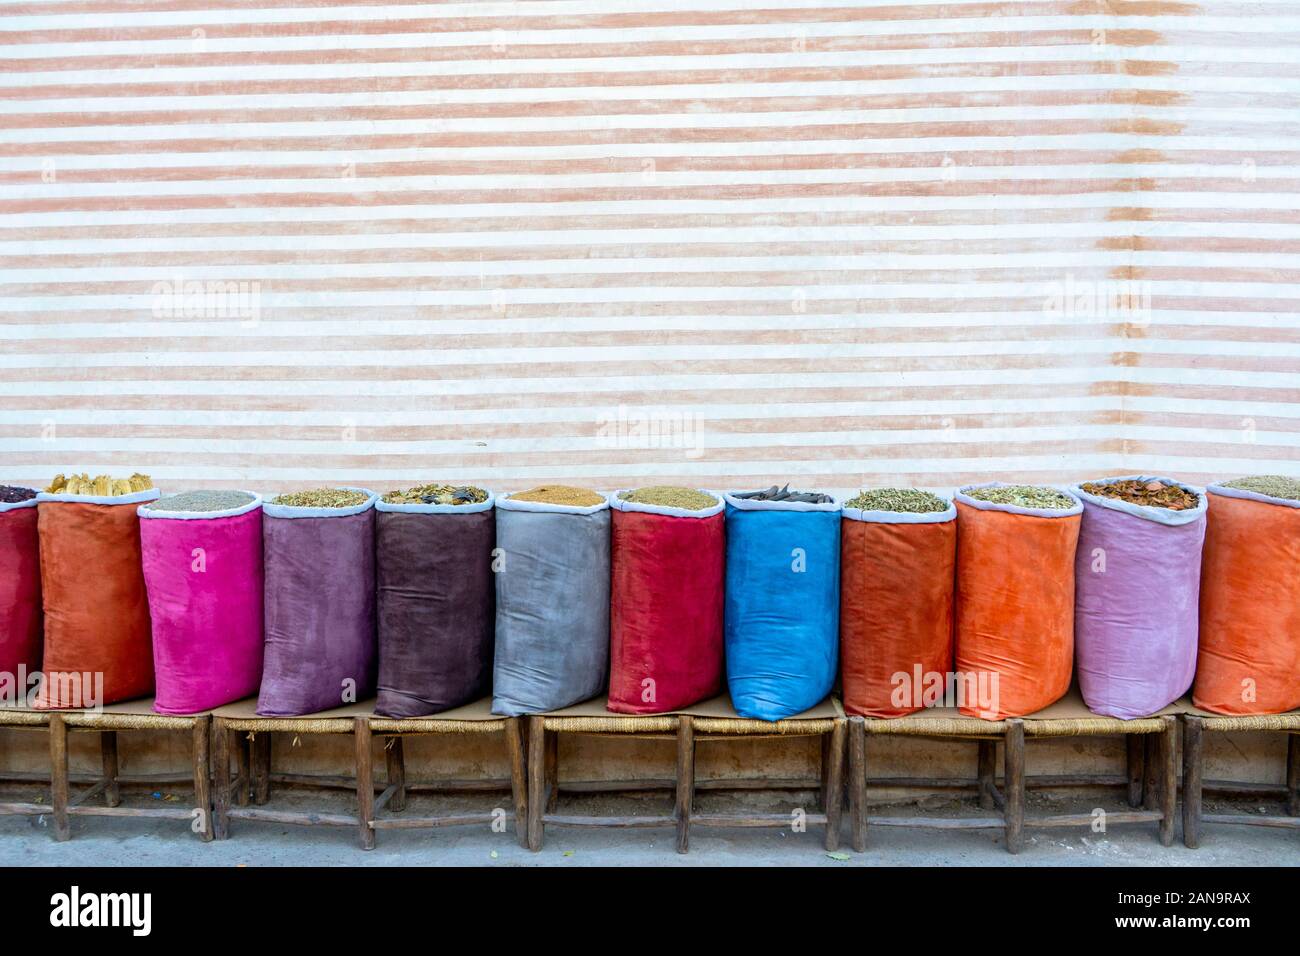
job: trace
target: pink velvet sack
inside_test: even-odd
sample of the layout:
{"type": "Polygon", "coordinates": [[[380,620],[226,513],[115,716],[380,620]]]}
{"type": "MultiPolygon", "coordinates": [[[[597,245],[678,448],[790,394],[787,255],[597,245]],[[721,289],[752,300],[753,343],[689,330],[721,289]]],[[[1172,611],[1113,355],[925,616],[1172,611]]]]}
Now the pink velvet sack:
{"type": "Polygon", "coordinates": [[[256,495],[247,505],[225,511],[185,512],[139,509],[143,565],[151,617],[156,681],[155,711],[164,714],[184,715],[203,711],[256,694],[261,680],[263,647],[262,622],[263,563],[262,550],[262,498],[256,495]]]}

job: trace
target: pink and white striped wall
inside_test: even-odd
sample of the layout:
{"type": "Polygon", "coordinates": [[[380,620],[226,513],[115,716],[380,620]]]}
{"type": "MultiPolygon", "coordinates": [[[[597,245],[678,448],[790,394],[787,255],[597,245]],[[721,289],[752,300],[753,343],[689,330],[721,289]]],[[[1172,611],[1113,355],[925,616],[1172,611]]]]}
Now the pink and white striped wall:
{"type": "Polygon", "coordinates": [[[503,490],[551,479],[609,488],[654,481],[734,488],[782,480],[837,489],[900,481],[938,488],[989,477],[1060,480],[1142,470],[1193,479],[1300,469],[1300,2],[831,2],[812,0],[542,0],[401,5],[367,0],[40,0],[0,5],[0,482],[44,484],[55,471],[150,472],[161,486],[292,487],[340,480],[383,488],[419,480],[470,480],[503,490]]]}

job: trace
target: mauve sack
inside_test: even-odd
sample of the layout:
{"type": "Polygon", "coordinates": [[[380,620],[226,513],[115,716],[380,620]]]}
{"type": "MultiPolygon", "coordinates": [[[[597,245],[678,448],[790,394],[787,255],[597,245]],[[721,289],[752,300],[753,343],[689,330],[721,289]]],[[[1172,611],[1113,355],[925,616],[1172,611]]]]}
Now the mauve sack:
{"type": "Polygon", "coordinates": [[[138,505],[159,498],[160,491],[153,489],[120,496],[98,496],[42,493],[37,497],[44,615],[43,677],[35,703],[37,708],[78,708],[144,697],[154,692],[154,678],[149,610],[141,563],[138,505]]]}
{"type": "MultiPolygon", "coordinates": [[[[34,676],[41,666],[43,631],[43,621],[37,499],[33,498],[26,501],[0,504],[0,675],[12,675],[11,680],[17,682],[20,671],[34,676]]],[[[28,688],[25,681],[15,684],[14,690],[22,699],[27,700],[28,688]]]]}
{"type": "Polygon", "coordinates": [[[696,511],[623,501],[616,493],[610,496],[612,524],[610,677],[607,708],[616,713],[647,714],[676,710],[717,695],[722,688],[724,674],[723,621],[725,542],[723,503],[696,511]]]}
{"type": "Polygon", "coordinates": [[[1207,499],[1203,491],[1167,478],[1125,476],[1100,480],[1100,485],[1132,479],[1176,484],[1200,496],[1197,508],[1179,511],[1140,505],[1088,493],[1078,486],[1070,489],[1084,504],[1075,568],[1075,657],[1080,689],[1088,708],[1099,715],[1128,719],[1149,716],[1182,696],[1191,686],[1196,667],[1201,556],[1206,526],[1207,499]]]}
{"type": "Polygon", "coordinates": [[[193,714],[250,696],[259,689],[263,649],[262,622],[262,499],[255,494],[246,505],[214,512],[184,512],[139,508],[142,560],[151,616],[156,684],[155,711],[162,714],[193,714]]]}
{"type": "Polygon", "coordinates": [[[263,716],[302,716],[363,700],[374,693],[376,681],[375,493],[357,488],[368,496],[364,504],[346,508],[297,507],[267,503],[263,507],[264,585],[264,668],[256,713],[263,716]]]}
{"type": "Polygon", "coordinates": [[[481,503],[464,505],[376,504],[376,545],[379,669],[376,714],[397,718],[416,717],[438,713],[479,699],[490,691],[494,644],[494,585],[492,565],[495,542],[494,497],[481,503]]]}
{"type": "Polygon", "coordinates": [[[558,709],[592,698],[604,689],[608,672],[610,595],[610,515],[607,503],[584,507],[496,499],[498,570],[496,576],[496,614],[493,713],[512,716],[558,709]]]}

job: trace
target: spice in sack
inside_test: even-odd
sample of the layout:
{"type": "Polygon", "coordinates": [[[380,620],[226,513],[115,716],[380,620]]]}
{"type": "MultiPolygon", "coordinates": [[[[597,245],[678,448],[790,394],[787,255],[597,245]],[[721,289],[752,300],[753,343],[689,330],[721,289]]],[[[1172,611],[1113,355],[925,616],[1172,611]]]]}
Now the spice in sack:
{"type": "Polygon", "coordinates": [[[780,488],[774,485],[767,489],[750,492],[732,494],[732,498],[761,501],[776,501],[821,504],[831,503],[834,499],[828,495],[816,492],[809,492],[791,491],[788,483],[780,488]]]}
{"type": "Polygon", "coordinates": [[[1129,479],[1110,483],[1091,482],[1080,485],[1081,490],[1093,495],[1120,500],[1138,505],[1163,508],[1174,511],[1179,511],[1197,508],[1200,496],[1177,485],[1153,479],[1148,481],[1129,479]]]}
{"type": "Polygon", "coordinates": [[[1243,477],[1229,482],[1221,483],[1223,487],[1254,492],[1276,498],[1288,500],[1300,500],[1300,479],[1276,475],[1243,477]]]}
{"type": "Polygon", "coordinates": [[[1075,500],[1068,495],[1047,486],[1008,485],[975,488],[966,492],[968,497],[986,502],[1029,508],[1051,510],[1066,510],[1075,506],[1075,500]]]}
{"type": "Polygon", "coordinates": [[[33,489],[17,486],[10,486],[4,485],[0,487],[0,504],[16,503],[29,500],[35,497],[37,493],[33,489]]]}
{"type": "Polygon", "coordinates": [[[936,495],[917,489],[879,488],[864,490],[844,503],[846,508],[873,511],[900,513],[927,513],[946,512],[949,507],[948,502],[936,495]]]}
{"type": "Polygon", "coordinates": [[[510,495],[511,500],[580,507],[589,507],[601,504],[605,501],[604,497],[589,489],[563,485],[545,485],[510,495]]]}
{"type": "Polygon", "coordinates": [[[254,496],[246,492],[236,491],[210,491],[205,490],[175,494],[161,498],[144,505],[145,509],[174,512],[217,512],[241,508],[254,500],[254,496]]]}
{"type": "Polygon", "coordinates": [[[152,489],[154,485],[150,477],[139,473],[132,474],[129,479],[115,479],[107,475],[99,475],[92,479],[86,474],[66,476],[57,474],[46,489],[46,493],[95,496],[104,497],[128,495],[133,493],[152,489]]]}
{"type": "Polygon", "coordinates": [[[346,508],[364,504],[369,498],[365,493],[339,488],[319,488],[300,492],[281,494],[271,500],[273,504],[295,507],[334,508],[346,508]]]}
{"type": "Polygon", "coordinates": [[[394,490],[383,495],[382,499],[386,504],[462,505],[477,504],[486,501],[488,496],[486,490],[473,486],[459,486],[432,484],[428,484],[404,490],[394,490]]]}
{"type": "Polygon", "coordinates": [[[622,492],[617,496],[622,500],[633,503],[674,508],[693,511],[705,510],[718,504],[718,499],[712,495],[697,490],[679,486],[647,486],[642,488],[622,492]]]}

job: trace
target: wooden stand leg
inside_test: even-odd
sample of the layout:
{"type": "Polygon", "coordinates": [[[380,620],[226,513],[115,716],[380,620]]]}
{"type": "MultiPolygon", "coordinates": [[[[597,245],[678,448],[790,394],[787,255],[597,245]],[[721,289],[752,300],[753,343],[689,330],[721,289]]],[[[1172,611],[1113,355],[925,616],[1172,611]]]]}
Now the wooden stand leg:
{"type": "Polygon", "coordinates": [[[236,805],[243,807],[249,804],[252,782],[252,776],[250,752],[252,744],[247,733],[239,732],[235,739],[236,772],[238,780],[238,786],[233,798],[236,805]]]}
{"type": "Polygon", "coordinates": [[[1287,774],[1286,778],[1287,794],[1287,813],[1291,816],[1300,816],[1300,733],[1289,733],[1288,741],[1287,774]]]}
{"type": "Polygon", "coordinates": [[[211,718],[205,715],[196,718],[192,730],[192,740],[195,806],[199,813],[199,837],[204,842],[211,842],[214,838],[210,781],[209,777],[211,718]]]}
{"type": "Polygon", "coordinates": [[[1159,797],[1162,816],[1159,825],[1159,838],[1162,845],[1167,847],[1172,845],[1174,836],[1177,795],[1177,767],[1176,763],[1177,743],[1177,720],[1174,716],[1168,715],[1162,718],[1164,729],[1160,735],[1159,751],[1161,758],[1160,776],[1161,780],[1159,797]]]}
{"type": "Polygon", "coordinates": [[[224,721],[219,717],[215,719],[214,776],[213,784],[214,820],[213,825],[215,838],[219,840],[227,839],[229,835],[229,811],[231,799],[231,788],[232,784],[230,766],[232,744],[238,745],[233,739],[234,733],[227,728],[224,721]]]}
{"type": "Polygon", "coordinates": [[[823,802],[827,819],[827,826],[825,838],[825,848],[828,852],[837,850],[839,845],[843,802],[844,780],[843,782],[846,721],[842,718],[837,718],[834,724],[834,728],[829,735],[829,768],[823,794],[823,802]]]}
{"type": "Polygon", "coordinates": [[[1159,795],[1160,765],[1159,746],[1160,742],[1158,735],[1146,734],[1143,735],[1144,746],[1144,765],[1143,808],[1149,810],[1157,809],[1159,795]]]}
{"type": "Polygon", "coordinates": [[[849,756],[851,836],[851,844],[854,851],[861,852],[866,851],[867,814],[866,805],[866,760],[865,745],[866,741],[865,718],[856,715],[849,720],[849,756]]]}
{"type": "Polygon", "coordinates": [[[994,808],[995,804],[993,793],[995,785],[996,742],[991,740],[980,740],[978,744],[978,754],[977,763],[979,806],[983,809],[990,810],[994,808]]]}
{"type": "Polygon", "coordinates": [[[558,777],[558,749],[559,737],[558,733],[552,732],[546,734],[544,749],[547,792],[545,808],[549,814],[557,809],[559,792],[558,777]]]}
{"type": "Polygon", "coordinates": [[[1141,807],[1143,800],[1143,785],[1145,770],[1145,735],[1127,734],[1125,738],[1126,744],[1126,768],[1128,784],[1127,795],[1127,800],[1130,807],[1137,808],[1141,807]]]}
{"type": "Polygon", "coordinates": [[[676,771],[676,848],[678,853],[685,854],[689,849],[689,835],[695,785],[695,744],[693,726],[693,719],[689,716],[680,716],[678,721],[676,771]]]}
{"type": "Polygon", "coordinates": [[[1183,833],[1185,846],[1193,849],[1198,848],[1202,808],[1203,728],[1201,718],[1193,715],[1183,715],[1183,833]]]}
{"type": "Polygon", "coordinates": [[[117,733],[113,731],[102,731],[100,735],[103,776],[106,782],[104,793],[105,807],[118,807],[121,803],[120,788],[117,780],[119,773],[119,764],[117,742],[117,733]]]}
{"type": "Polygon", "coordinates": [[[356,787],[358,802],[358,821],[360,845],[365,850],[373,849],[375,845],[375,831],[370,825],[374,818],[374,804],[375,800],[372,743],[368,717],[355,717],[354,722],[354,730],[356,761],[356,787]]]}
{"type": "Polygon", "coordinates": [[[388,785],[396,788],[387,805],[392,812],[400,812],[406,810],[406,779],[404,761],[403,739],[399,736],[392,736],[385,742],[386,775],[388,785]]]}
{"type": "Polygon", "coordinates": [[[1004,782],[1006,839],[1008,851],[1015,855],[1023,848],[1024,803],[1025,797],[1024,772],[1024,731],[1022,719],[1014,718],[1006,721],[1004,782]]]}
{"type": "Polygon", "coordinates": [[[527,837],[527,846],[532,852],[540,851],[543,840],[543,814],[547,798],[545,786],[545,737],[544,718],[539,716],[530,716],[528,720],[529,736],[527,756],[528,774],[528,786],[527,809],[528,816],[527,837]]]}
{"type": "Polygon", "coordinates": [[[824,813],[827,809],[826,802],[826,795],[829,789],[828,784],[828,777],[830,765],[830,735],[824,733],[820,738],[820,788],[817,795],[818,803],[818,810],[824,813]]]}
{"type": "Polygon", "coordinates": [[[250,744],[252,753],[250,759],[253,770],[252,789],[252,801],[257,805],[264,805],[269,801],[271,785],[271,760],[272,734],[268,733],[255,734],[250,744]]]}
{"type": "Polygon", "coordinates": [[[528,848],[527,789],[527,775],[522,724],[523,720],[518,717],[507,718],[505,725],[505,733],[510,765],[512,801],[514,806],[515,830],[517,839],[522,847],[528,848]]]}
{"type": "Polygon", "coordinates": [[[61,842],[67,841],[71,836],[68,808],[69,802],[69,778],[67,744],[67,728],[61,714],[55,713],[50,716],[49,730],[52,794],[51,801],[53,810],[54,832],[54,840],[61,842]]]}

